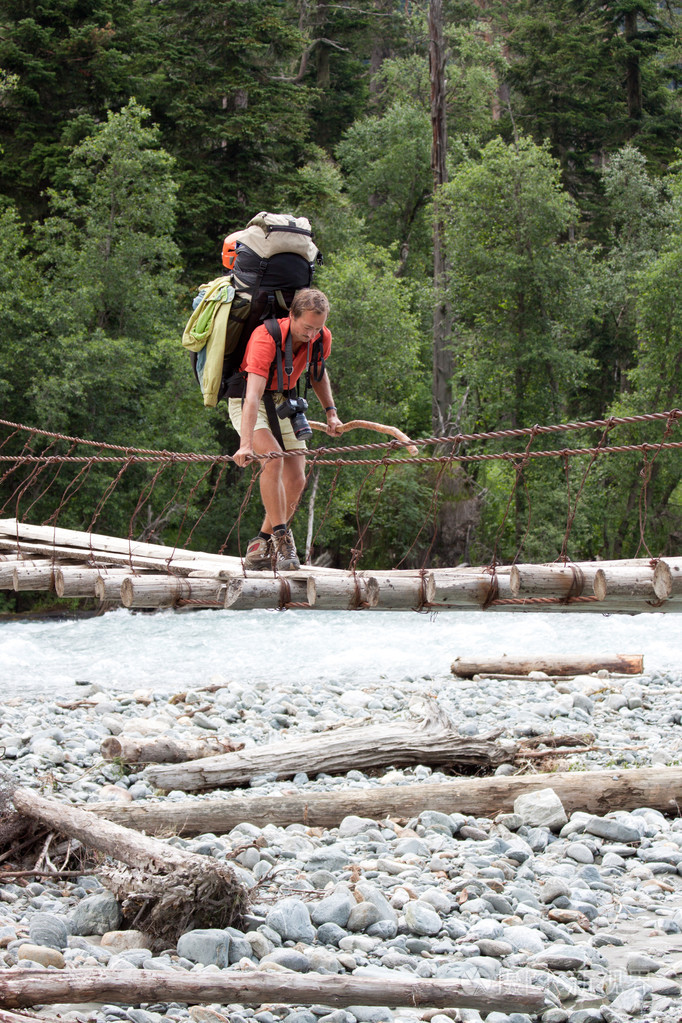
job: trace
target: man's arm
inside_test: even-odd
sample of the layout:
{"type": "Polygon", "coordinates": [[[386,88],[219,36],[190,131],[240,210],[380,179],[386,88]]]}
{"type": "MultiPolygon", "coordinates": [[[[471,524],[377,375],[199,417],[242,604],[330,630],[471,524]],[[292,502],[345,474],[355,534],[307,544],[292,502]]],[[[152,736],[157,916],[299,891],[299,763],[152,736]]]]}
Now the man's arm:
{"type": "Polygon", "coordinates": [[[325,408],[327,419],[327,431],[331,436],[340,435],[343,424],[338,415],[335,407],[329,378],[325,368],[321,381],[312,380],[312,387],[324,410],[325,408]]]}
{"type": "Polygon", "coordinates": [[[253,436],[260,402],[265,390],[266,378],[250,372],[247,376],[246,391],[242,411],[240,446],[234,456],[235,463],[242,468],[255,457],[253,446],[253,436]]]}

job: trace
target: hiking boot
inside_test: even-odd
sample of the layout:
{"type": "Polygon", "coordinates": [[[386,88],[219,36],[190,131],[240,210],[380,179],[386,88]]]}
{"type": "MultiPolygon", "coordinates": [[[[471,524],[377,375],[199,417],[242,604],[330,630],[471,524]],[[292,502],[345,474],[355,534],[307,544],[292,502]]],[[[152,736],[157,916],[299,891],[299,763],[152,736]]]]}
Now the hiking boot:
{"type": "Polygon", "coordinates": [[[273,543],[275,550],[275,569],[281,571],[299,570],[300,564],[291,530],[288,529],[278,534],[273,534],[273,543]]]}
{"type": "Polygon", "coordinates": [[[271,570],[273,566],[274,549],[272,537],[265,538],[258,536],[249,541],[246,554],[244,558],[244,567],[253,571],[271,570]]]}

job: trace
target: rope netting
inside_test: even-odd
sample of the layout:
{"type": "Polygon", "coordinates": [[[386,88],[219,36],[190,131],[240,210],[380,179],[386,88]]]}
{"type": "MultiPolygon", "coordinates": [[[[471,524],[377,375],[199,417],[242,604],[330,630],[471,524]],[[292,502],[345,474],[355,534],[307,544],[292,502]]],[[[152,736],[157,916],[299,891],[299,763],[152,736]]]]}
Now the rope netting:
{"type": "Polygon", "coordinates": [[[528,476],[533,465],[558,461],[565,486],[563,535],[553,560],[568,562],[570,541],[586,486],[605,456],[632,455],[636,463],[636,487],[630,486],[628,513],[637,520],[637,548],[653,558],[646,541],[647,518],[651,505],[651,488],[662,453],[682,449],[682,440],[674,438],[682,413],[680,409],[662,412],[413,439],[410,448],[397,439],[350,444],[328,443],[303,452],[274,452],[246,468],[246,481],[228,454],[173,451],[120,445],[54,432],[0,418],[0,516],[32,523],[34,515],[44,525],[64,525],[90,532],[112,524],[111,506],[120,533],[124,521],[129,539],[156,539],[162,529],[173,531],[175,548],[188,548],[204,525],[225,485],[240,480],[240,498],[234,519],[218,550],[224,554],[231,544],[241,556],[246,548],[241,524],[253,501],[257,501],[259,476],[267,458],[306,458],[307,492],[316,495],[320,470],[333,470],[325,488],[324,510],[313,533],[310,505],[307,548],[312,551],[331,512],[344,470],[352,467],[360,477],[354,482],[356,538],[349,548],[348,569],[358,568],[392,474],[420,466],[427,479],[428,496],[411,538],[405,539],[398,563],[424,567],[432,551],[443,490],[456,474],[463,485],[476,487],[475,474],[496,463],[509,480],[488,548],[487,566],[494,573],[503,536],[507,536],[513,519],[515,561],[520,557],[535,512],[528,476]],[[587,442],[567,446],[568,436],[579,432],[587,442]],[[648,429],[649,439],[637,440],[631,435],[648,429]],[[158,503],[152,518],[152,495],[158,503]]]}

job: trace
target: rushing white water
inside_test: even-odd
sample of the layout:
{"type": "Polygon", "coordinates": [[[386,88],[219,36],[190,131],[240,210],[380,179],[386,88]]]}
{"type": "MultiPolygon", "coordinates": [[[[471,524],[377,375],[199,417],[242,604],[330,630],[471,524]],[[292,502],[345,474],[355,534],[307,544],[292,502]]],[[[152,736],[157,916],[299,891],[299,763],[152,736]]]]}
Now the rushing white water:
{"type": "Polygon", "coordinates": [[[677,615],[649,614],[626,616],[589,614],[455,613],[426,614],[406,613],[271,611],[204,611],[182,614],[137,614],[122,609],[92,619],[0,622],[0,698],[23,692],[73,696],[75,681],[86,680],[117,690],[131,690],[144,685],[171,692],[212,681],[244,681],[292,676],[307,684],[321,678],[351,686],[384,676],[398,681],[405,676],[446,675],[455,656],[470,656],[632,653],[644,655],[644,671],[682,673],[681,621],[677,615]]]}

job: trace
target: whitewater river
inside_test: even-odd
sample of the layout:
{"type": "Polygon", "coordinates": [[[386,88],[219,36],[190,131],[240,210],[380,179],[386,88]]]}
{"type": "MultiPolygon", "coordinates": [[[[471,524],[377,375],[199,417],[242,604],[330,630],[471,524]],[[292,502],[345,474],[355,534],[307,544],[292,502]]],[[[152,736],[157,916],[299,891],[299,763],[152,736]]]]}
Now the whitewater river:
{"type": "Polygon", "coordinates": [[[446,675],[455,656],[472,656],[630,653],[644,655],[645,673],[663,670],[682,677],[682,620],[679,615],[649,614],[626,616],[587,614],[458,613],[420,614],[415,613],[270,611],[204,611],[189,613],[135,614],[122,609],[92,619],[33,621],[7,621],[0,623],[0,698],[25,691],[72,697],[76,681],[98,682],[113,690],[130,690],[147,685],[169,692],[208,682],[292,677],[306,684],[321,678],[357,684],[384,676],[398,681],[405,676],[446,675]]]}

